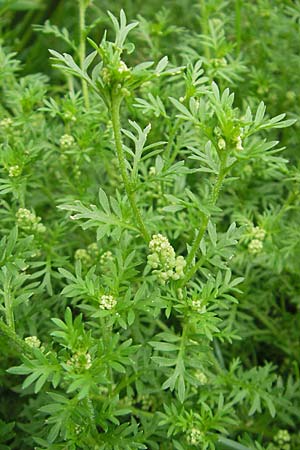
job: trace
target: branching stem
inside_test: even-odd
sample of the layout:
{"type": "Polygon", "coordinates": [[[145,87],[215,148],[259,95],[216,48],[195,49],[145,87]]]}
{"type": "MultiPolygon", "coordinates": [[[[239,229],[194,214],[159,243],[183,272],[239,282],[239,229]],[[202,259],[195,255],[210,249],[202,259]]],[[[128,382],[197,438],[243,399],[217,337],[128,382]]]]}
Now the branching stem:
{"type": "MultiPolygon", "coordinates": [[[[182,287],[187,283],[198,269],[200,264],[196,263],[193,267],[192,264],[198,250],[202,239],[206,231],[210,217],[209,215],[204,215],[203,213],[203,218],[201,226],[199,229],[187,258],[186,272],[185,276],[180,283],[179,286],[182,287]]],[[[210,205],[213,206],[216,204],[222,184],[226,174],[226,162],[227,158],[226,155],[220,160],[220,170],[213,188],[210,201],[210,205]]]]}
{"type": "Polygon", "coordinates": [[[111,110],[111,117],[114,135],[116,150],[121,174],[127,196],[135,218],[136,222],[141,234],[147,243],[150,241],[150,236],[146,228],[140,212],[137,206],[134,192],[130,178],[127,171],[125,154],[124,153],[122,142],[120,120],[120,108],[122,97],[116,93],[112,93],[111,110]]]}

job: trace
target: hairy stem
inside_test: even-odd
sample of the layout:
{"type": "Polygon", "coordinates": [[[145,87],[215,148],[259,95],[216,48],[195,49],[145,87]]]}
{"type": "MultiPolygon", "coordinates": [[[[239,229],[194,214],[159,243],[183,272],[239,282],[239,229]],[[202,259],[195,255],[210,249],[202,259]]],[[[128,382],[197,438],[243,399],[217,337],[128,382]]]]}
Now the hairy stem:
{"type": "Polygon", "coordinates": [[[12,328],[7,325],[1,320],[0,321],[0,334],[4,335],[4,337],[8,339],[11,344],[15,347],[18,352],[22,355],[32,356],[33,349],[22,339],[18,336],[12,328]]]}
{"type": "Polygon", "coordinates": [[[118,94],[112,94],[111,111],[111,117],[113,128],[116,150],[121,174],[125,189],[132,211],[141,234],[147,243],[150,241],[150,236],[146,228],[140,212],[137,206],[134,191],[132,185],[126,166],[126,160],[123,148],[122,142],[120,120],[120,106],[122,99],[118,94]]]}
{"type": "MultiPolygon", "coordinates": [[[[87,7],[86,4],[85,0],[79,0],[79,34],[80,38],[79,45],[79,52],[80,68],[83,69],[85,57],[86,57],[86,46],[85,23],[85,15],[87,7]]],[[[82,79],[81,84],[82,82],[82,90],[85,106],[88,109],[90,105],[89,98],[88,89],[86,81],[82,79]]]]}

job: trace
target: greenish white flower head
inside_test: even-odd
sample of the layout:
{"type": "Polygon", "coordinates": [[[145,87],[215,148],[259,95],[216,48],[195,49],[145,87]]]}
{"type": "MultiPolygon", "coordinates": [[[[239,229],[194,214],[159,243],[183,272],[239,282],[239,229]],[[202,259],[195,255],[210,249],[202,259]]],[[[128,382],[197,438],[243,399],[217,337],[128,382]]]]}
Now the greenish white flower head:
{"type": "Polygon", "coordinates": [[[12,119],[8,117],[3,119],[0,122],[0,128],[6,129],[10,128],[13,123],[12,119]]]}
{"type": "Polygon", "coordinates": [[[85,249],[77,249],[74,256],[75,260],[79,260],[84,264],[90,264],[91,262],[91,258],[87,250],[85,249]]]}
{"type": "Polygon", "coordinates": [[[8,172],[9,177],[16,177],[20,176],[22,172],[22,168],[18,165],[14,165],[9,167],[8,172]]]}
{"type": "Polygon", "coordinates": [[[197,445],[202,443],[203,441],[203,433],[195,427],[194,427],[190,429],[187,434],[187,440],[188,444],[193,445],[197,445]]]}
{"type": "Polygon", "coordinates": [[[92,361],[90,353],[80,351],[75,353],[72,357],[67,363],[68,365],[80,370],[87,370],[91,367],[92,363],[92,361]]]}
{"type": "Polygon", "coordinates": [[[155,176],[156,174],[156,168],[153,166],[152,165],[149,169],[149,176],[155,176]]]}
{"type": "Polygon", "coordinates": [[[100,258],[100,264],[103,265],[107,264],[108,262],[113,260],[113,255],[111,251],[107,251],[103,253],[100,258]]]}
{"type": "Polygon", "coordinates": [[[266,231],[262,228],[258,226],[252,228],[252,234],[254,238],[262,241],[264,240],[266,233],[266,231]]]}
{"type": "Polygon", "coordinates": [[[192,308],[197,311],[197,312],[201,314],[205,312],[206,312],[206,307],[201,300],[202,299],[198,299],[196,300],[192,300],[192,308]]]}
{"type": "Polygon", "coordinates": [[[38,336],[29,336],[25,338],[25,342],[29,345],[34,348],[39,348],[41,345],[41,341],[36,337],[38,336]]]}
{"type": "Polygon", "coordinates": [[[117,300],[111,295],[102,295],[100,298],[99,308],[105,310],[109,310],[113,309],[116,305],[117,304],[117,300]]]}
{"type": "Polygon", "coordinates": [[[46,227],[41,223],[41,218],[34,213],[29,210],[25,208],[19,208],[19,209],[16,214],[17,222],[18,226],[23,230],[28,232],[45,233],[46,229],[46,227]]]}
{"type": "Polygon", "coordinates": [[[218,141],[218,146],[220,150],[222,150],[226,149],[226,141],[222,138],[221,137],[218,141]]]}
{"type": "Polygon", "coordinates": [[[244,149],[242,139],[241,135],[240,137],[239,135],[236,139],[236,148],[238,151],[242,151],[244,149]]]}
{"type": "Polygon", "coordinates": [[[289,430],[282,429],[280,430],[279,430],[273,440],[279,444],[283,444],[282,445],[291,441],[291,437],[288,431],[289,430]]]}
{"type": "Polygon", "coordinates": [[[152,239],[149,244],[150,253],[147,258],[149,264],[158,278],[162,285],[171,279],[174,280],[178,280],[184,276],[184,269],[186,265],[186,262],[183,256],[178,256],[177,258],[173,248],[166,237],[160,234],[152,235],[152,239]]]}
{"type": "Polygon", "coordinates": [[[63,134],[65,135],[62,135],[59,141],[60,145],[60,147],[66,149],[66,148],[70,148],[75,142],[75,140],[73,136],[67,134],[63,134]]]}
{"type": "Polygon", "coordinates": [[[99,251],[98,246],[96,242],[89,244],[88,247],[88,252],[91,256],[93,258],[97,258],[99,255],[99,251]]]}
{"type": "Polygon", "coordinates": [[[208,383],[208,379],[207,377],[202,371],[198,370],[197,372],[196,370],[195,376],[201,385],[204,385],[208,383]]]}
{"type": "Polygon", "coordinates": [[[249,243],[248,248],[249,253],[253,254],[257,254],[261,252],[263,248],[263,242],[261,240],[257,239],[254,239],[249,243]]]}

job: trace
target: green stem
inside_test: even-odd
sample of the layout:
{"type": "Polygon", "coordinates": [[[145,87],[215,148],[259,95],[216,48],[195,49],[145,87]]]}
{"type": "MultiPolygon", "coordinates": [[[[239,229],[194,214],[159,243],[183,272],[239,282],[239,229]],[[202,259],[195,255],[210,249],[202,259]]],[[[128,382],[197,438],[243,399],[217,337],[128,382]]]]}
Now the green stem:
{"type": "Polygon", "coordinates": [[[240,53],[241,43],[241,0],[236,0],[235,3],[235,20],[236,32],[237,54],[239,54],[240,53]]]}
{"type": "Polygon", "coordinates": [[[113,128],[116,150],[121,174],[127,196],[135,218],[136,222],[141,234],[147,243],[150,241],[150,236],[146,228],[140,212],[137,206],[134,191],[132,185],[126,166],[126,160],[123,148],[122,142],[120,122],[120,108],[122,97],[117,94],[112,93],[111,110],[111,117],[113,128]]]}
{"type": "Polygon", "coordinates": [[[7,269],[8,268],[4,267],[5,272],[5,279],[3,293],[4,297],[5,315],[6,322],[9,328],[14,332],[15,330],[15,326],[13,308],[13,299],[11,293],[11,289],[10,285],[11,281],[11,277],[7,274],[7,269]]]}
{"type": "Polygon", "coordinates": [[[22,355],[32,356],[33,350],[31,346],[30,346],[16,334],[14,330],[3,322],[4,321],[0,320],[0,333],[4,335],[9,341],[11,343],[15,346],[18,352],[22,355]]]}
{"type": "MultiPolygon", "coordinates": [[[[206,4],[207,0],[200,0],[200,4],[202,20],[201,19],[202,31],[203,35],[208,36],[209,36],[209,19],[208,12],[206,6],[206,4]]],[[[204,47],[204,54],[207,59],[210,59],[210,49],[206,44],[204,47]]]]}
{"type": "MultiPolygon", "coordinates": [[[[200,245],[202,239],[206,231],[210,217],[210,215],[203,215],[203,220],[200,228],[196,236],[189,253],[186,262],[187,262],[186,269],[186,274],[178,286],[182,287],[188,282],[197,270],[199,268],[199,264],[202,264],[202,259],[191,268],[192,263],[200,245]]],[[[211,206],[215,205],[218,198],[219,194],[226,172],[225,168],[226,166],[226,156],[221,162],[220,170],[215,183],[213,189],[210,202],[211,206]]]]}
{"type": "MultiPolygon", "coordinates": [[[[85,27],[86,29],[85,20],[85,15],[87,7],[86,2],[85,0],[79,0],[79,33],[80,37],[79,48],[79,53],[80,67],[83,71],[84,62],[86,55],[86,42],[85,27]]],[[[88,89],[86,81],[82,79],[82,89],[85,106],[88,109],[90,105],[89,98],[88,89]]]]}

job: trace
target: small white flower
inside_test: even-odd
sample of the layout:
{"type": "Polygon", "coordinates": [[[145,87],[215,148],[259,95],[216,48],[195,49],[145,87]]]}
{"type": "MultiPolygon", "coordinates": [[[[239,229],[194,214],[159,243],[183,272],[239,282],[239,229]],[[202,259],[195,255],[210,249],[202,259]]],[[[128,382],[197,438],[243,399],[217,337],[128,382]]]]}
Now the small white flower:
{"type": "Polygon", "coordinates": [[[263,242],[261,240],[257,239],[254,239],[249,243],[248,248],[249,253],[253,254],[257,254],[261,252],[263,248],[263,242]]]}
{"type": "Polygon", "coordinates": [[[91,257],[86,249],[77,249],[75,252],[74,258],[77,260],[79,260],[84,264],[90,264],[91,262],[91,257]]]}
{"type": "Polygon", "coordinates": [[[36,214],[25,208],[19,208],[16,214],[17,223],[19,227],[25,231],[40,233],[45,233],[46,229],[46,228],[41,222],[40,224],[41,219],[38,215],[37,217],[36,214]]]}
{"type": "Polygon", "coordinates": [[[0,122],[0,127],[6,129],[10,128],[13,123],[12,119],[8,117],[3,119],[0,122]]]}
{"type": "Polygon", "coordinates": [[[78,369],[82,369],[87,370],[91,367],[92,363],[92,361],[91,356],[89,352],[84,353],[86,352],[79,351],[74,354],[71,359],[67,361],[67,365],[72,366],[78,369]]]}
{"type": "Polygon", "coordinates": [[[103,295],[100,297],[99,308],[105,310],[109,310],[113,309],[116,305],[117,304],[117,300],[111,295],[103,295]]]}
{"type": "Polygon", "coordinates": [[[274,438],[274,441],[281,445],[283,445],[290,442],[291,441],[291,437],[288,431],[289,430],[282,429],[280,430],[279,430],[274,438]]]}
{"type": "Polygon", "coordinates": [[[196,428],[194,427],[190,429],[187,434],[187,440],[190,445],[196,445],[200,444],[203,440],[203,433],[199,430],[196,428]]]}
{"type": "Polygon", "coordinates": [[[206,313],[206,306],[202,303],[201,299],[197,299],[199,300],[192,300],[192,305],[193,309],[195,309],[198,313],[203,314],[205,311],[206,313]]]}
{"type": "Polygon", "coordinates": [[[21,167],[18,165],[13,165],[15,166],[10,166],[8,172],[9,177],[19,177],[17,176],[21,175],[22,171],[21,167]]]}
{"type": "Polygon", "coordinates": [[[195,378],[197,378],[197,379],[201,385],[204,385],[208,383],[208,379],[206,375],[201,371],[197,371],[195,374],[195,378]]]}
{"type": "Polygon", "coordinates": [[[151,252],[147,257],[148,263],[151,267],[153,269],[153,273],[156,273],[161,283],[164,284],[170,279],[177,280],[185,275],[184,274],[183,270],[186,265],[186,262],[183,256],[178,256],[177,258],[173,248],[166,237],[160,234],[156,234],[158,235],[153,235],[151,240],[149,244],[149,248],[151,252]]]}
{"type": "Polygon", "coordinates": [[[74,144],[75,140],[73,136],[67,134],[63,134],[65,135],[62,135],[59,141],[61,148],[69,148],[74,144]]]}
{"type": "Polygon", "coordinates": [[[120,61],[119,68],[118,67],[118,72],[121,73],[128,72],[129,70],[126,64],[122,61],[120,61]]]}
{"type": "Polygon", "coordinates": [[[113,260],[113,255],[111,251],[107,251],[103,253],[100,258],[100,264],[103,265],[107,264],[108,262],[113,260]]]}
{"type": "Polygon", "coordinates": [[[39,348],[41,345],[41,341],[36,337],[38,336],[29,336],[25,338],[25,342],[29,345],[34,348],[39,348]]]}
{"type": "Polygon", "coordinates": [[[220,150],[222,150],[226,149],[226,141],[222,138],[221,137],[218,141],[218,146],[220,150]]]}
{"type": "Polygon", "coordinates": [[[156,174],[156,168],[153,166],[152,165],[149,169],[149,176],[155,176],[156,174]]]}
{"type": "Polygon", "coordinates": [[[238,151],[242,151],[244,149],[241,136],[238,136],[236,139],[236,148],[238,151]]]}
{"type": "Polygon", "coordinates": [[[266,233],[266,231],[262,228],[257,226],[252,228],[252,234],[254,238],[262,241],[264,240],[266,233]]]}

